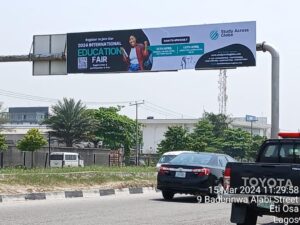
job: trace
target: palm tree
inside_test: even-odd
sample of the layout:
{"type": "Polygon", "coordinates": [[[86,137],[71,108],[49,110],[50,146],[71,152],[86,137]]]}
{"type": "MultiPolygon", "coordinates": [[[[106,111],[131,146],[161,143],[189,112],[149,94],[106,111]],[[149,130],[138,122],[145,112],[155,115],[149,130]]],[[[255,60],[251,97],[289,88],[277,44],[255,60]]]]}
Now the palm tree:
{"type": "Polygon", "coordinates": [[[80,100],[76,103],[74,99],[63,98],[63,101],[59,101],[57,104],[52,107],[52,113],[54,114],[44,121],[45,125],[46,123],[53,131],[50,133],[54,136],[63,140],[67,147],[72,147],[73,144],[81,141],[86,139],[91,128],[91,120],[85,106],[80,100]]]}

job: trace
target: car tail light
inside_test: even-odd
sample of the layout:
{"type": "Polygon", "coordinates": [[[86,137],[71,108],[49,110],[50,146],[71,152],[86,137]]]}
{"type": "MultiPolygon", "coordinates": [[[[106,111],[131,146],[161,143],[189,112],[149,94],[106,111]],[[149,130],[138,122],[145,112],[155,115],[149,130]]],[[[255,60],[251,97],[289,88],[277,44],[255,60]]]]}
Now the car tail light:
{"type": "Polygon", "coordinates": [[[211,172],[209,168],[199,168],[195,169],[192,169],[192,172],[197,175],[200,176],[208,176],[211,172]]]}
{"type": "Polygon", "coordinates": [[[163,166],[161,166],[159,170],[159,174],[164,175],[164,174],[168,174],[170,172],[170,168],[163,166]]]}
{"type": "Polygon", "coordinates": [[[226,168],[224,174],[223,184],[224,183],[223,185],[225,190],[228,190],[230,187],[231,169],[232,168],[226,168]]]}

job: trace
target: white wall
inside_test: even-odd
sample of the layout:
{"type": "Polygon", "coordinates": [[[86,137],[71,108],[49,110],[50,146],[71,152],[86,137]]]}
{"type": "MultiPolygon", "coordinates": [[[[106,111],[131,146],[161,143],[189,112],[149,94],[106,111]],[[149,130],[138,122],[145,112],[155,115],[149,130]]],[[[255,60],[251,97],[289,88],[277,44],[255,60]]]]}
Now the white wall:
{"type": "MultiPolygon", "coordinates": [[[[143,144],[141,149],[143,153],[156,153],[158,149],[157,148],[159,143],[164,139],[164,135],[167,130],[169,126],[182,126],[186,128],[191,133],[194,128],[195,124],[200,120],[198,119],[150,119],[148,120],[144,119],[139,121],[143,126],[143,144]]],[[[253,135],[270,136],[270,125],[267,124],[267,120],[261,119],[262,120],[256,123],[253,123],[253,130],[252,128],[253,135]]],[[[240,128],[249,132],[250,132],[250,123],[246,122],[239,118],[233,122],[231,126],[234,128],[240,128]]]]}

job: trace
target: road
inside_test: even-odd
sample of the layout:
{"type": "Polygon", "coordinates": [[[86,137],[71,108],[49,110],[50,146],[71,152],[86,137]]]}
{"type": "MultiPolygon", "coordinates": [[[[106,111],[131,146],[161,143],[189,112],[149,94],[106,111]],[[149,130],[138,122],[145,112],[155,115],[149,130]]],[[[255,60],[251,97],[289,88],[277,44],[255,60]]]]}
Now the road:
{"type": "MultiPolygon", "coordinates": [[[[197,202],[194,197],[184,196],[175,197],[174,201],[170,202],[163,201],[160,193],[149,193],[145,194],[124,196],[109,196],[98,198],[70,199],[64,200],[46,200],[26,202],[0,203],[0,225],[84,225],[93,225],[97,224],[110,225],[122,224],[127,225],[170,225],[229,225],[230,205],[223,203],[213,203],[205,204],[197,202]]],[[[259,224],[266,224],[271,225],[273,217],[267,217],[259,220],[259,224]]]]}

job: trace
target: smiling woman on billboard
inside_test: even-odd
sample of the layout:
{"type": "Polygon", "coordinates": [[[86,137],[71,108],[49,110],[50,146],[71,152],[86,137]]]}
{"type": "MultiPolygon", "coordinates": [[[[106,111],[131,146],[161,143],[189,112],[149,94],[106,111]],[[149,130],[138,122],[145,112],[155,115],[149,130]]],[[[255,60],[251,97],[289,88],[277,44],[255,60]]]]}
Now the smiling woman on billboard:
{"type": "Polygon", "coordinates": [[[130,72],[143,71],[144,69],[144,63],[147,59],[149,55],[148,48],[148,42],[144,40],[144,44],[138,43],[137,44],[137,39],[134,35],[130,35],[129,39],[130,49],[128,53],[126,51],[123,47],[121,48],[123,56],[123,60],[128,64],[128,71],[130,72]]]}

